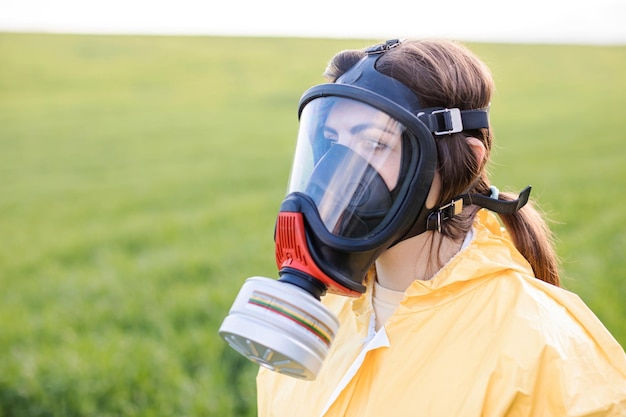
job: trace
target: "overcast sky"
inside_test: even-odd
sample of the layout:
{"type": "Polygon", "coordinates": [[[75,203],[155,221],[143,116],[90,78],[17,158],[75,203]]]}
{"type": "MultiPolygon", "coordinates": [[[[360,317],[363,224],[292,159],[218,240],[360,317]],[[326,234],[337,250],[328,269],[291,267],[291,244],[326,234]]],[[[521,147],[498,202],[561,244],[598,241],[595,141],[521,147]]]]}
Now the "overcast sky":
{"type": "Polygon", "coordinates": [[[602,44],[626,44],[626,0],[533,0],[519,1],[495,0],[385,0],[381,1],[361,0],[159,0],[0,0],[0,31],[21,31],[82,33],[242,35],[325,37],[352,38],[396,38],[441,37],[472,41],[532,42],[602,44]]]}

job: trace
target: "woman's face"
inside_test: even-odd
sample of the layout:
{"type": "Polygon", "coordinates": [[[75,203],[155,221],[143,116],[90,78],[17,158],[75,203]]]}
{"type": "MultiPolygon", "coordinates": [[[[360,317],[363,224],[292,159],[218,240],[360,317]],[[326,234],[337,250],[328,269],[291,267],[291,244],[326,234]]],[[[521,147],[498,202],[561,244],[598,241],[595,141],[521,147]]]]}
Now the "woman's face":
{"type": "Polygon", "coordinates": [[[376,169],[385,182],[389,190],[393,190],[398,182],[402,151],[402,125],[386,114],[367,105],[349,100],[339,100],[333,107],[324,125],[323,130],[325,139],[349,148],[358,154],[376,169]]]}

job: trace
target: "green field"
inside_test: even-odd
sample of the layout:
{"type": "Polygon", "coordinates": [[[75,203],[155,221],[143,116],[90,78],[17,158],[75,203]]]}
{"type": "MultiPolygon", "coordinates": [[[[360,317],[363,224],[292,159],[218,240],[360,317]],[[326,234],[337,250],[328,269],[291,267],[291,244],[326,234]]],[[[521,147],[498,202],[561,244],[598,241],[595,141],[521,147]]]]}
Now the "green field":
{"type": "MultiPolygon", "coordinates": [[[[302,91],[319,82],[327,60],[339,49],[367,47],[369,41],[339,40],[196,37],[145,37],[0,34],[0,416],[255,416],[254,366],[226,346],[216,333],[243,281],[250,275],[275,276],[273,230],[277,209],[284,195],[297,126],[296,107],[302,91]]],[[[515,192],[532,183],[534,196],[552,219],[565,276],[563,285],[580,295],[622,344],[626,347],[626,214],[626,143],[626,47],[469,44],[492,68],[498,89],[490,110],[498,144],[491,169],[494,185],[515,192]]]]}

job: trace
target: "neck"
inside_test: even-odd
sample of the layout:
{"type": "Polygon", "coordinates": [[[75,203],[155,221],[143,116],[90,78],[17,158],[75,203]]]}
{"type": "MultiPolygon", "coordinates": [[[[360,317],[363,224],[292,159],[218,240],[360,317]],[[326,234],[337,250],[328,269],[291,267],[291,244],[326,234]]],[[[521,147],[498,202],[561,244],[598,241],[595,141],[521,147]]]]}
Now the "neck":
{"type": "Polygon", "coordinates": [[[383,287],[391,290],[404,292],[414,280],[430,280],[461,248],[462,240],[454,240],[436,232],[428,231],[399,243],[381,254],[376,263],[377,281],[383,287]]]}

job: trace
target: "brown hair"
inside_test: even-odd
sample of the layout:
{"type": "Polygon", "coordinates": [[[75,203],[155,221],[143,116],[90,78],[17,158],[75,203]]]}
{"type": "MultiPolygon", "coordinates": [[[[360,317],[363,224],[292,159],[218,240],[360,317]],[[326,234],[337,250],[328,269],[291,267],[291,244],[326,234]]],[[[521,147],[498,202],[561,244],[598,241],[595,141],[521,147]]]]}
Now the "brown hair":
{"type": "MultiPolygon", "coordinates": [[[[435,107],[458,108],[464,110],[488,108],[495,87],[490,71],[482,61],[464,46],[456,42],[437,40],[414,40],[404,42],[399,46],[384,53],[377,62],[377,70],[400,81],[415,92],[423,107],[435,107]]],[[[442,191],[437,206],[450,202],[455,197],[466,192],[490,195],[490,184],[486,167],[493,141],[493,134],[490,128],[462,132],[437,137],[438,169],[442,182],[442,191]],[[485,145],[486,153],[484,161],[477,161],[466,140],[467,137],[475,137],[485,145]]],[[[557,257],[552,242],[552,234],[538,210],[530,203],[512,215],[499,214],[503,224],[508,231],[517,249],[529,262],[537,278],[555,285],[560,285],[557,257]]],[[[340,51],[331,61],[324,74],[332,83],[366,54],[363,50],[340,51]]],[[[443,223],[441,232],[445,235],[457,239],[469,231],[478,208],[470,205],[461,214],[443,223]]],[[[499,200],[514,200],[517,196],[507,193],[499,193],[499,200]]]]}

